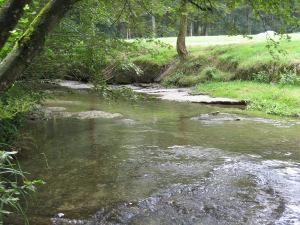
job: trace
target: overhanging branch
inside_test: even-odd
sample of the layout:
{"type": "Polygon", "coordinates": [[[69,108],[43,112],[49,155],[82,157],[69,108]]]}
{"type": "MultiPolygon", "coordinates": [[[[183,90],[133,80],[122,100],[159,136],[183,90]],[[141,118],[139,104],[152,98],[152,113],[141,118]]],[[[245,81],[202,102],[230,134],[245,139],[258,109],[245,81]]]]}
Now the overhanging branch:
{"type": "Polygon", "coordinates": [[[205,4],[206,5],[202,5],[192,0],[187,0],[188,2],[195,6],[199,9],[203,11],[212,11],[213,9],[211,2],[209,0],[209,6],[205,4]]]}

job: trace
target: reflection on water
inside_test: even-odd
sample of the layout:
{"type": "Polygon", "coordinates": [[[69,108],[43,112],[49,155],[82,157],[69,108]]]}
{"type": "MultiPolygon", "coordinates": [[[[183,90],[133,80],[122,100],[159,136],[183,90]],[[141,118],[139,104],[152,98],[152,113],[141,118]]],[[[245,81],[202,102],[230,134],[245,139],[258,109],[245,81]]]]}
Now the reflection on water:
{"type": "Polygon", "coordinates": [[[281,225],[300,224],[300,146],[299,137],[300,125],[280,127],[258,121],[244,120],[210,124],[190,119],[203,114],[222,109],[198,104],[175,103],[154,100],[132,103],[124,101],[107,103],[85,93],[59,94],[58,99],[50,101],[48,106],[66,107],[68,111],[98,110],[122,114],[125,118],[105,119],[89,119],[83,120],[68,118],[29,123],[28,131],[36,141],[37,148],[23,155],[21,162],[24,170],[30,172],[32,177],[38,177],[47,182],[30,201],[28,212],[32,224],[86,224],[90,225],[103,224],[203,224],[207,225],[222,224],[230,225],[239,224],[272,224],[281,225]]]}

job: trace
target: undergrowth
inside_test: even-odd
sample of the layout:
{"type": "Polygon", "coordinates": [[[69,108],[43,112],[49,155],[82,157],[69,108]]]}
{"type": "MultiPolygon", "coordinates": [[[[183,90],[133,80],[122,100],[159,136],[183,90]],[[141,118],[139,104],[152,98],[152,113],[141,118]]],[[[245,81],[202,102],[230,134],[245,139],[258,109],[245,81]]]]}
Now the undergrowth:
{"type": "Polygon", "coordinates": [[[16,162],[15,157],[18,151],[16,144],[18,143],[20,136],[19,130],[23,123],[26,115],[37,107],[37,106],[46,97],[43,93],[35,91],[35,89],[32,85],[28,86],[21,83],[17,83],[6,92],[0,96],[0,224],[2,224],[5,216],[13,213],[17,213],[24,217],[25,221],[25,224],[28,224],[23,208],[20,202],[27,195],[35,190],[35,186],[44,182],[37,180],[30,181],[26,178],[24,173],[16,162]]]}

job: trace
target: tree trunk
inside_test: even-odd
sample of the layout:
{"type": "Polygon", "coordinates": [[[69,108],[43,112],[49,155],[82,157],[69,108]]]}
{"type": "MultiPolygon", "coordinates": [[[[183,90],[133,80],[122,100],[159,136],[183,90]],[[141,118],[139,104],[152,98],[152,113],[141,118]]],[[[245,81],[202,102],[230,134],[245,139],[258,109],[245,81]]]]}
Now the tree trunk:
{"type": "Polygon", "coordinates": [[[249,7],[247,10],[247,31],[248,35],[251,35],[252,34],[252,30],[251,27],[252,29],[251,18],[251,10],[249,7]]]}
{"type": "Polygon", "coordinates": [[[156,20],[155,16],[152,15],[151,17],[152,29],[152,35],[154,39],[156,36],[156,20]]]}
{"type": "Polygon", "coordinates": [[[16,25],[23,14],[24,9],[25,5],[30,3],[32,1],[30,0],[9,0],[0,10],[0,48],[1,50],[10,35],[10,31],[12,31],[16,25]]]}
{"type": "Polygon", "coordinates": [[[193,22],[191,22],[190,25],[190,35],[192,38],[193,34],[193,22]]]}
{"type": "Polygon", "coordinates": [[[7,56],[0,64],[0,92],[5,90],[10,87],[15,80],[19,78],[22,73],[30,64],[33,59],[42,49],[44,45],[46,36],[54,27],[61,19],[74,3],[81,0],[50,0],[40,12],[36,17],[27,30],[21,38],[16,44],[11,52],[7,56]]]}
{"type": "Polygon", "coordinates": [[[120,22],[120,24],[118,26],[118,34],[119,38],[124,38],[125,40],[126,36],[126,30],[127,32],[126,27],[126,23],[124,22],[120,22]]]}
{"type": "Polygon", "coordinates": [[[181,60],[186,59],[187,55],[188,57],[188,52],[186,46],[186,42],[185,42],[187,30],[187,0],[181,0],[180,17],[179,31],[177,39],[177,52],[181,60]]]}
{"type": "Polygon", "coordinates": [[[205,22],[202,27],[201,32],[201,36],[207,36],[207,23],[205,22]]]}
{"type": "Polygon", "coordinates": [[[200,25],[199,21],[196,21],[194,24],[193,30],[194,36],[199,36],[200,25]]]}

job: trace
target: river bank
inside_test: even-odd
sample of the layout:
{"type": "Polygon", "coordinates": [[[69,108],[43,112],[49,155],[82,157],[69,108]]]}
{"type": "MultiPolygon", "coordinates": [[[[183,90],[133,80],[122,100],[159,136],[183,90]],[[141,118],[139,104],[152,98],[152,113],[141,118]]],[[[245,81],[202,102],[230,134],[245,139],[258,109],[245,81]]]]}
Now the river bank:
{"type": "MultiPolygon", "coordinates": [[[[264,84],[246,81],[233,81],[231,82],[212,82],[199,84],[195,87],[187,88],[166,88],[158,84],[148,84],[126,85],[122,85],[125,87],[131,88],[134,92],[146,94],[155,96],[159,99],[182,102],[190,102],[208,104],[213,104],[237,106],[242,109],[247,109],[249,114],[255,114],[265,117],[266,114],[284,117],[298,118],[300,114],[300,88],[296,86],[288,86],[264,84]]],[[[67,87],[73,89],[92,89],[94,85],[75,81],[56,81],[57,84],[63,87],[67,87]]],[[[111,88],[121,87],[112,85],[111,88]]]]}
{"type": "MultiPolygon", "coordinates": [[[[198,39],[206,42],[202,44],[195,45],[197,38],[194,38],[194,44],[190,46],[190,55],[185,61],[179,62],[162,78],[161,83],[167,87],[192,87],[195,94],[204,93],[216,97],[223,97],[236,99],[247,103],[246,109],[250,111],[259,111],[267,114],[294,117],[299,117],[300,113],[300,76],[299,33],[294,34],[290,34],[292,40],[280,40],[278,48],[286,50],[284,54],[278,52],[272,46],[266,47],[269,43],[262,34],[252,36],[250,40],[240,40],[241,37],[226,37],[223,42],[217,37],[213,37],[212,40],[220,42],[213,42],[205,47],[205,43],[211,43],[203,37],[199,37],[198,39]]],[[[279,38],[274,36],[274,39],[279,38]]]]}
{"type": "MultiPolygon", "coordinates": [[[[111,88],[128,87],[136,93],[151,95],[155,96],[160,99],[165,100],[181,102],[188,102],[208,104],[231,105],[245,106],[245,102],[243,101],[228,98],[220,97],[212,97],[206,94],[193,94],[191,89],[187,88],[165,88],[158,84],[138,84],[134,85],[112,85],[111,88]]],[[[72,89],[92,89],[94,86],[91,84],[84,83],[76,81],[67,81],[59,80],[55,82],[58,86],[66,87],[72,89]]]]}

